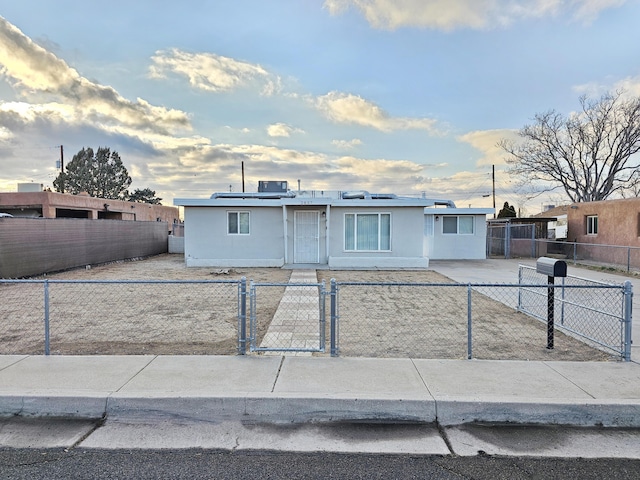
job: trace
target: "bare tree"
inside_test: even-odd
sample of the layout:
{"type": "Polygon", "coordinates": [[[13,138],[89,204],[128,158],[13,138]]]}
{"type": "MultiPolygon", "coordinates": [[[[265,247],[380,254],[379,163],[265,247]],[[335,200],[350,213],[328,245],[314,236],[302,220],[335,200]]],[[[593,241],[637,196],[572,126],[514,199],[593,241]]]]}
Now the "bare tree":
{"type": "Polygon", "coordinates": [[[616,192],[620,192],[632,186],[640,171],[639,159],[631,157],[640,150],[640,97],[627,99],[622,92],[604,94],[599,100],[590,100],[585,96],[579,97],[582,110],[567,117],[553,110],[534,116],[535,122],[522,128],[518,134],[525,140],[518,143],[504,139],[498,144],[509,156],[508,161],[510,173],[518,175],[529,184],[543,182],[551,186],[547,190],[562,187],[572,202],[582,202],[604,200],[616,192]]]}

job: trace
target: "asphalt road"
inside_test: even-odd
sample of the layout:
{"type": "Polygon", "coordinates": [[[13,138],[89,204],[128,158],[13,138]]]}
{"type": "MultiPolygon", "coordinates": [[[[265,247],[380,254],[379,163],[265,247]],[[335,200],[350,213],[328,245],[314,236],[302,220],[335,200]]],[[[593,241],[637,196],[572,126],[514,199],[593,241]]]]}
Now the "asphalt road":
{"type": "Polygon", "coordinates": [[[640,460],[608,459],[564,459],[478,456],[474,457],[316,453],[310,454],[257,452],[236,452],[203,450],[95,450],[78,448],[69,450],[59,449],[0,449],[0,478],[4,480],[73,479],[214,479],[218,480],[273,479],[408,479],[458,480],[465,479],[490,480],[547,479],[640,479],[640,460]]]}

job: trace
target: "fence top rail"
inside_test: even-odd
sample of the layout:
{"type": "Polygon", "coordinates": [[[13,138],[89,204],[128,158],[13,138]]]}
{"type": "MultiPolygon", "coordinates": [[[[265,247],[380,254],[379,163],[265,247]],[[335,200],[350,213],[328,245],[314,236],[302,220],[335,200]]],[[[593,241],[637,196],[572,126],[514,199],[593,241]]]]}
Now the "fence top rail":
{"type": "Polygon", "coordinates": [[[250,279],[250,286],[265,287],[263,286],[272,287],[312,287],[316,288],[321,287],[326,284],[322,282],[317,283],[307,282],[283,282],[279,283],[261,282],[255,282],[250,279]]]}
{"type": "Polygon", "coordinates": [[[617,245],[605,244],[591,243],[579,242],[565,241],[550,239],[537,238],[535,239],[537,242],[548,243],[559,243],[568,245],[587,246],[603,247],[616,248],[628,249],[633,250],[640,250],[640,247],[629,246],[623,245],[617,245]]]}
{"type": "MultiPolygon", "coordinates": [[[[625,283],[615,283],[590,279],[573,275],[567,275],[567,278],[570,278],[587,282],[607,286],[623,286],[625,283]]],[[[523,269],[530,270],[536,270],[536,268],[528,265],[524,265],[520,264],[519,267],[523,269]]]]}
{"type": "Polygon", "coordinates": [[[459,282],[453,283],[422,283],[400,282],[336,282],[337,286],[385,286],[393,287],[397,286],[406,287],[453,287],[457,288],[466,287],[495,287],[518,288],[523,288],[527,287],[534,288],[549,288],[547,287],[570,289],[623,289],[625,284],[609,284],[603,283],[596,285],[570,285],[539,283],[482,283],[463,283],[459,282]]]}
{"type": "Polygon", "coordinates": [[[151,279],[147,280],[100,280],[58,279],[0,279],[0,283],[37,283],[42,284],[46,283],[51,284],[132,284],[235,284],[239,284],[241,280],[155,280],[151,279]]]}

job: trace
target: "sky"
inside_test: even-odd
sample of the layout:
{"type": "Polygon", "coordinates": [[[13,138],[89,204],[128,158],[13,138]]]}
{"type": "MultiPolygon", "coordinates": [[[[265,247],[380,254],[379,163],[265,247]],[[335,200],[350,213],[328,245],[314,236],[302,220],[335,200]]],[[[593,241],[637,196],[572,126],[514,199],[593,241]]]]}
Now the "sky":
{"type": "Polygon", "coordinates": [[[257,191],[258,180],[287,180],[291,189],[317,190],[360,190],[451,199],[460,207],[492,207],[493,167],[497,209],[506,201],[528,215],[540,212],[544,204],[569,203],[561,191],[532,198],[508,172],[504,154],[497,145],[502,138],[518,140],[517,131],[532,121],[535,115],[553,109],[566,115],[579,108],[580,95],[595,97],[619,89],[640,96],[640,0],[185,0],[111,0],[107,3],[82,0],[0,0],[0,191],[17,191],[17,183],[36,182],[53,189],[62,144],[66,164],[83,148],[107,147],[118,152],[133,181],[130,190],[152,188],[167,206],[176,198],[205,198],[218,191],[242,191],[242,164],[245,172],[245,191],[257,191]]]}

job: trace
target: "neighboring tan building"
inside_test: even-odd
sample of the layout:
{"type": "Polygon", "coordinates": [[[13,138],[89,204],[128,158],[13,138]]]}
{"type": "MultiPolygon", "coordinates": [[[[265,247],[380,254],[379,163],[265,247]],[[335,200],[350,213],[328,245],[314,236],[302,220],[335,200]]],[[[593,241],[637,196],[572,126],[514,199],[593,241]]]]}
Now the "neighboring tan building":
{"type": "Polygon", "coordinates": [[[568,227],[567,240],[571,242],[640,247],[640,198],[631,198],[580,203],[574,203],[568,207],[568,227]]]}
{"type": "Polygon", "coordinates": [[[7,213],[17,217],[72,218],[124,220],[139,221],[159,221],[166,222],[170,225],[179,222],[179,208],[171,206],[166,206],[91,197],[85,194],[75,195],[44,191],[0,192],[0,212],[7,213]]]}

